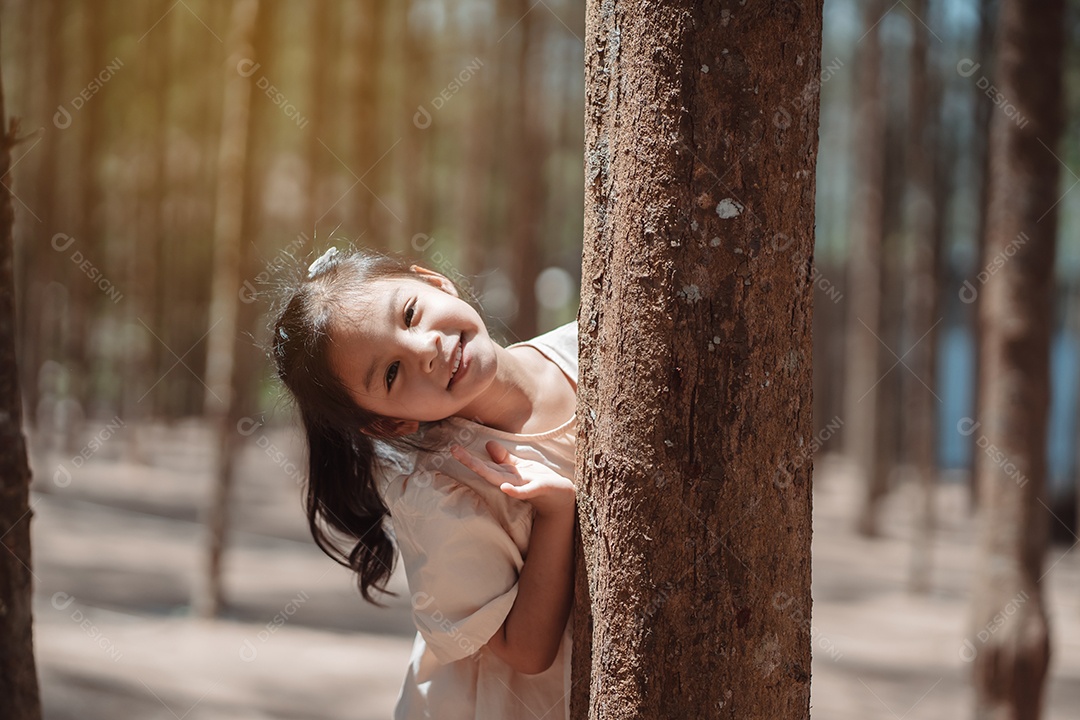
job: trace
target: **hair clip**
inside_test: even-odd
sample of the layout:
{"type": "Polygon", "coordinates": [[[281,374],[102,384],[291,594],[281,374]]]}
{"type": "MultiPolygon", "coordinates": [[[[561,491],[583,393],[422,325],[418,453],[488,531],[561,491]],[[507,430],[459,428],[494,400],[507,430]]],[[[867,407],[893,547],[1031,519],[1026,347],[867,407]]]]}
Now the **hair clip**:
{"type": "Polygon", "coordinates": [[[338,248],[334,247],[330,247],[326,252],[312,263],[308,269],[307,278],[311,279],[321,272],[329,268],[332,262],[339,254],[338,248]]]}

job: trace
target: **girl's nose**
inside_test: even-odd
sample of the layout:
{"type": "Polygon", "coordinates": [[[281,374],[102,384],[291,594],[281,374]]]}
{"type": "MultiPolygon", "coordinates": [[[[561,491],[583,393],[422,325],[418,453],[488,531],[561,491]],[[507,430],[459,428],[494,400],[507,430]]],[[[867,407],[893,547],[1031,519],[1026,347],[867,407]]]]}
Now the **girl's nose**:
{"type": "Polygon", "coordinates": [[[420,356],[421,362],[421,366],[424,372],[430,374],[438,368],[441,349],[441,343],[439,334],[431,330],[424,338],[422,349],[420,356]]]}

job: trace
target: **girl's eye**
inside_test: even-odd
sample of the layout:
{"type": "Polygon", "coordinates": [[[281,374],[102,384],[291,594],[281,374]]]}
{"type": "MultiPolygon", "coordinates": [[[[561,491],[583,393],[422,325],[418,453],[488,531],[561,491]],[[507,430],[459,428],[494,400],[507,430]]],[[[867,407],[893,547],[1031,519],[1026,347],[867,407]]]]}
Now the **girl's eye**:
{"type": "Polygon", "coordinates": [[[387,385],[388,391],[392,386],[394,378],[396,377],[397,371],[398,362],[394,362],[390,367],[387,372],[387,385]]]}
{"type": "MultiPolygon", "coordinates": [[[[396,362],[389,367],[387,374],[387,383],[388,391],[392,386],[393,380],[396,376],[398,363],[396,362]]],[[[415,305],[414,304],[407,306],[405,312],[405,326],[410,328],[412,319],[415,313],[415,305]]]]}

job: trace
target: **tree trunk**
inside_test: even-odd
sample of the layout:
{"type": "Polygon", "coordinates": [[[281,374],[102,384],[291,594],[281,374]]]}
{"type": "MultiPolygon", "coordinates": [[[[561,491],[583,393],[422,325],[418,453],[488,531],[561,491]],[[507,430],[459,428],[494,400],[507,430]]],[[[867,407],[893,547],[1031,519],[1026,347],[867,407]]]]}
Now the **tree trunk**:
{"type": "MultiPolygon", "coordinates": [[[[30,471],[22,427],[22,412],[15,342],[15,295],[13,269],[13,236],[14,214],[9,186],[0,182],[0,547],[0,645],[0,716],[8,720],[41,720],[41,709],[38,680],[33,650],[32,586],[30,527],[33,513],[29,506],[30,471]]],[[[6,177],[11,167],[11,150],[16,140],[17,123],[8,124],[2,87],[0,83],[0,177],[6,177]]]]}
{"type": "Polygon", "coordinates": [[[515,31],[519,38],[515,60],[516,76],[512,79],[514,103],[506,119],[510,125],[515,157],[510,166],[509,234],[511,248],[511,277],[517,300],[517,311],[511,323],[512,336],[517,339],[533,338],[538,332],[538,304],[536,296],[536,279],[543,265],[539,243],[540,218],[545,204],[543,172],[545,138],[530,106],[530,100],[543,90],[542,83],[532,81],[530,75],[530,58],[538,45],[540,26],[535,20],[538,15],[529,11],[529,3],[525,0],[517,2],[517,14],[521,19],[515,31]]]}
{"type": "Polygon", "coordinates": [[[861,535],[872,536],[877,533],[877,510],[885,489],[881,487],[877,449],[880,383],[880,309],[881,303],[880,270],[883,239],[885,140],[884,102],[881,86],[881,44],[879,34],[880,20],[886,9],[882,0],[873,0],[864,5],[863,25],[868,29],[859,46],[861,50],[855,88],[855,140],[853,154],[856,164],[850,238],[848,348],[850,364],[845,391],[845,452],[855,460],[860,479],[865,489],[857,526],[861,535]]]}
{"type": "Polygon", "coordinates": [[[928,76],[928,29],[920,18],[929,17],[927,0],[913,0],[911,7],[913,39],[909,82],[908,179],[906,208],[909,248],[908,277],[905,286],[905,303],[908,312],[909,344],[904,346],[907,369],[901,376],[905,385],[905,445],[907,459],[917,478],[919,501],[913,525],[913,552],[909,587],[914,593],[926,593],[930,588],[931,558],[935,520],[934,504],[937,481],[936,445],[937,429],[936,354],[938,325],[938,262],[940,251],[935,234],[936,218],[933,151],[936,147],[938,106],[928,76]]]}
{"type": "MultiPolygon", "coordinates": [[[[169,241],[163,207],[169,194],[167,159],[169,143],[170,93],[172,74],[172,34],[163,28],[157,42],[148,46],[139,67],[142,88],[153,95],[143,136],[143,156],[149,164],[145,185],[138,189],[138,201],[135,210],[138,231],[127,249],[127,286],[135,291],[128,297],[126,322],[132,330],[143,330],[140,320],[159,333],[163,323],[160,291],[163,273],[169,271],[162,267],[162,251],[169,241]]],[[[125,382],[123,386],[123,416],[129,429],[124,459],[129,462],[145,462],[140,433],[154,417],[153,400],[147,396],[147,389],[154,386],[164,345],[152,338],[153,342],[144,347],[132,346],[126,352],[125,382]]],[[[148,4],[141,7],[143,27],[152,27],[160,15],[160,9],[148,4]]]]}
{"type": "MultiPolygon", "coordinates": [[[[104,222],[105,218],[104,185],[99,176],[105,136],[103,117],[106,102],[99,99],[78,110],[69,107],[73,114],[72,124],[79,134],[79,173],[77,214],[70,233],[76,239],[78,251],[98,267],[105,261],[104,222]]],[[[96,318],[95,308],[99,299],[98,290],[74,263],[65,263],[68,291],[65,363],[70,380],[65,399],[73,407],[76,402],[84,408],[94,404],[93,363],[92,331],[96,318]]],[[[107,63],[106,35],[108,24],[108,9],[84,5],[81,9],[85,45],[84,66],[96,74],[101,72],[107,63]]],[[[74,455],[80,448],[77,426],[81,419],[65,411],[61,431],[65,450],[74,455]]]]}
{"type": "Polygon", "coordinates": [[[980,503],[980,549],[970,651],[973,655],[976,718],[990,720],[1034,720],[1040,716],[1043,688],[1050,655],[1048,622],[1041,589],[1046,538],[1046,511],[1042,501],[1046,471],[1046,438],[1049,404],[1049,347],[1053,312],[1055,251],[1060,167],[1055,154],[1063,123],[1062,80],[1063,0],[1033,4],[1015,0],[1003,0],[1000,13],[994,81],[1003,96],[1016,107],[1016,116],[996,108],[991,119],[989,194],[986,245],[989,258],[1003,258],[1004,264],[986,280],[980,291],[982,328],[979,424],[973,428],[979,446],[998,449],[1002,462],[981,451],[976,456],[980,503]]]}
{"type": "MultiPolygon", "coordinates": [[[[988,212],[989,168],[989,131],[991,114],[993,107],[990,97],[984,92],[976,91],[974,103],[974,129],[972,139],[974,153],[975,179],[978,189],[978,211],[975,236],[977,265],[976,273],[984,268],[988,256],[986,252],[986,219],[988,212]]],[[[978,63],[981,67],[990,68],[994,50],[994,29],[997,17],[997,0],[979,0],[979,28],[977,40],[978,63]]],[[[980,306],[979,293],[972,294],[961,291],[960,298],[968,303],[973,303],[973,348],[981,348],[980,306]]],[[[978,482],[974,467],[974,457],[981,449],[976,445],[977,435],[972,440],[972,470],[969,476],[970,496],[970,509],[978,506],[978,482]]],[[[976,360],[973,370],[974,405],[971,417],[979,417],[981,413],[979,405],[980,363],[976,360]]]]}
{"type": "Polygon", "coordinates": [[[389,149],[384,144],[379,115],[385,16],[386,6],[381,0],[366,0],[347,12],[349,52],[356,54],[357,60],[346,68],[346,88],[350,89],[354,98],[355,115],[347,120],[348,132],[353,136],[353,170],[359,174],[361,182],[349,196],[357,230],[366,248],[385,249],[388,224],[380,211],[379,200],[386,192],[383,154],[389,149]]]}
{"type": "MultiPolygon", "coordinates": [[[[306,130],[308,176],[305,221],[301,229],[315,238],[319,238],[318,225],[324,215],[331,210],[329,203],[324,202],[322,189],[327,179],[325,158],[332,152],[341,152],[334,149],[333,134],[328,135],[327,108],[330,95],[339,89],[331,86],[332,75],[330,68],[336,65],[336,57],[332,53],[332,32],[338,30],[338,24],[331,19],[331,12],[337,9],[337,3],[319,2],[310,7],[309,70],[309,126],[306,130]],[[331,150],[325,148],[324,143],[330,146],[331,150]]],[[[338,162],[334,159],[334,173],[339,170],[338,162]]],[[[351,194],[348,201],[354,201],[351,194]]]]}
{"type": "Polygon", "coordinates": [[[402,74],[404,81],[401,98],[404,105],[403,117],[413,118],[413,122],[403,128],[399,173],[402,182],[404,213],[397,225],[401,225],[398,242],[389,244],[392,250],[397,245],[404,249],[409,240],[419,233],[430,234],[432,230],[431,180],[429,163],[433,129],[432,125],[438,119],[429,102],[431,95],[430,89],[431,37],[426,24],[422,32],[413,16],[412,8],[416,6],[418,0],[404,0],[399,7],[402,37],[402,74]]]}
{"type": "MultiPolygon", "coordinates": [[[[38,217],[27,214],[19,225],[20,247],[15,248],[16,276],[23,286],[19,295],[20,375],[27,426],[36,430],[41,365],[47,360],[62,358],[62,350],[57,346],[63,320],[53,311],[57,306],[46,301],[48,280],[57,272],[57,253],[49,243],[54,234],[65,229],[57,219],[58,175],[62,172],[59,148],[62,131],[51,123],[45,126],[40,148],[26,161],[39,160],[35,170],[26,176],[36,179],[28,202],[38,217]]],[[[63,63],[61,42],[63,22],[58,0],[40,0],[23,10],[31,18],[38,16],[26,36],[27,47],[37,48],[44,57],[43,75],[27,78],[26,86],[36,86],[31,94],[38,98],[37,111],[42,118],[52,118],[63,98],[63,63]]]]}
{"type": "MultiPolygon", "coordinates": [[[[490,76],[492,70],[485,67],[470,82],[478,85],[471,88],[468,96],[469,110],[466,124],[462,131],[465,135],[465,151],[463,177],[459,190],[459,253],[462,275],[475,278],[486,270],[487,243],[486,227],[489,216],[493,167],[492,159],[495,105],[492,100],[497,87],[490,76]]],[[[468,37],[469,46],[477,49],[477,57],[484,58],[490,64],[492,47],[485,32],[473,32],[468,37]]]]}
{"type": "Polygon", "coordinates": [[[213,489],[205,510],[206,562],[194,600],[196,614],[202,617],[216,617],[224,601],[222,582],[222,560],[226,543],[229,499],[233,477],[233,459],[237,433],[230,421],[236,411],[236,346],[240,312],[239,291],[241,284],[246,163],[248,154],[251,88],[253,81],[237,72],[237,65],[243,59],[256,56],[252,43],[258,11],[258,0],[235,0],[227,42],[229,51],[224,70],[225,78],[222,127],[218,165],[218,182],[215,224],[215,252],[212,295],[208,323],[209,327],[204,409],[218,442],[213,489]]]}
{"type": "MultiPolygon", "coordinates": [[[[905,123],[902,118],[906,103],[886,97],[885,150],[883,197],[883,229],[879,265],[878,350],[879,356],[875,430],[874,466],[869,482],[863,534],[869,538],[881,535],[881,508],[884,500],[892,488],[894,473],[902,458],[901,440],[906,423],[902,411],[904,374],[910,372],[899,363],[906,351],[903,322],[904,291],[906,284],[904,265],[903,195],[906,177],[906,150],[905,123]]],[[[891,67],[886,46],[884,67],[891,67]]]]}
{"type": "Polygon", "coordinates": [[[583,542],[576,601],[572,714],[573,718],[808,718],[810,690],[810,590],[813,235],[822,3],[745,6],[729,11],[686,0],[665,6],[592,0],[587,5],[586,49],[585,239],[580,330],[579,428],[577,466],[579,519],[583,542]]]}

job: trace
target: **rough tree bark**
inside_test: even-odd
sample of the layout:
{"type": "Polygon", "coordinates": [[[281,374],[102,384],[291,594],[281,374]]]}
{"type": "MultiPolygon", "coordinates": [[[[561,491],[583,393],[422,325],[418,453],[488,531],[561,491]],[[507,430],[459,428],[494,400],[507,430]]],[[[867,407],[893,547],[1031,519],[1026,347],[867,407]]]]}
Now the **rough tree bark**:
{"type": "Polygon", "coordinates": [[[851,204],[850,257],[848,271],[849,302],[848,353],[850,364],[845,391],[845,452],[855,461],[865,492],[857,523],[859,533],[869,536],[877,534],[877,506],[885,492],[878,469],[877,452],[878,397],[880,392],[880,360],[879,319],[881,299],[880,270],[883,239],[885,140],[884,102],[880,81],[881,55],[879,21],[887,8],[881,0],[872,0],[863,5],[863,24],[867,29],[856,50],[860,54],[856,78],[854,155],[855,161],[855,191],[851,204]]]}
{"type": "MultiPolygon", "coordinates": [[[[29,486],[31,477],[22,427],[22,414],[15,346],[15,293],[13,271],[13,236],[14,214],[9,186],[0,182],[0,717],[11,720],[41,720],[39,688],[33,649],[30,525],[33,513],[29,506],[29,486]]],[[[17,122],[8,124],[0,81],[0,177],[6,177],[11,167],[11,150],[16,141],[17,122]]]]}
{"type": "Polygon", "coordinates": [[[572,712],[573,718],[808,718],[810,693],[811,385],[812,267],[822,7],[819,1],[738,5],[730,10],[686,0],[665,4],[591,0],[586,9],[586,182],[582,304],[579,312],[580,368],[577,472],[581,549],[576,606],[572,712]]]}
{"type": "Polygon", "coordinates": [[[991,720],[1033,720],[1039,717],[1050,652],[1048,621],[1041,588],[1046,537],[1046,509],[1042,502],[1046,471],[1046,434],[1049,404],[1049,348],[1053,308],[1055,253],[1060,166],[1055,154],[1063,124],[1062,78],[1063,0],[1029,3],[1018,0],[1003,0],[1000,12],[994,81],[1002,95],[1016,108],[1015,116],[997,108],[991,118],[989,191],[986,244],[988,258],[1005,260],[981,288],[980,417],[971,431],[1001,452],[1004,463],[982,451],[975,455],[980,497],[980,554],[973,605],[972,653],[977,718],[991,720]]]}
{"type": "Polygon", "coordinates": [[[194,598],[194,612],[201,617],[215,617],[223,604],[222,572],[237,433],[233,419],[238,405],[236,341],[241,322],[238,290],[242,284],[245,181],[250,119],[251,81],[237,70],[240,60],[254,58],[253,44],[259,0],[235,0],[227,41],[228,55],[225,65],[225,88],[218,168],[218,181],[215,223],[215,254],[210,308],[204,409],[217,443],[214,467],[213,489],[204,509],[204,521],[206,550],[205,565],[199,577],[194,598]]]}

